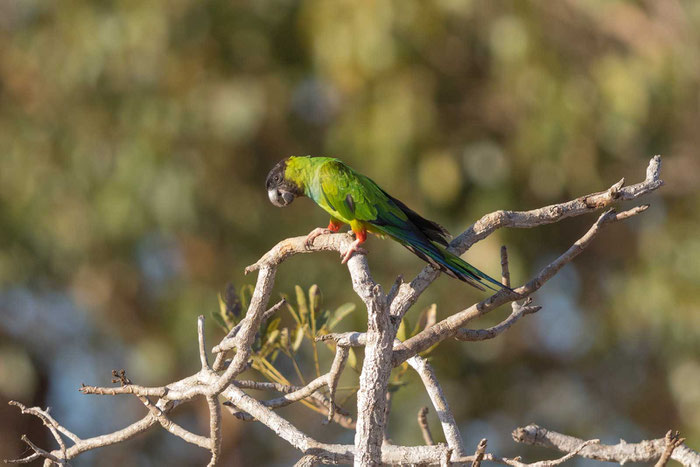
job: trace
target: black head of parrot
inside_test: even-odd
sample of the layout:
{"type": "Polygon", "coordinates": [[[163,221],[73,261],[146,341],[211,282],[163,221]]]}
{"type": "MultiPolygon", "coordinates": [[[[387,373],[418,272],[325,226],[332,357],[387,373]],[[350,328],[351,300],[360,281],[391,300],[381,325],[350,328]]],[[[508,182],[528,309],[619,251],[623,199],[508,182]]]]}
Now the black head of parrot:
{"type": "Polygon", "coordinates": [[[292,203],[297,196],[302,196],[303,192],[297,183],[285,177],[288,159],[284,159],[275,165],[268,175],[266,181],[266,187],[268,192],[268,196],[272,204],[278,207],[284,207],[292,203]]]}

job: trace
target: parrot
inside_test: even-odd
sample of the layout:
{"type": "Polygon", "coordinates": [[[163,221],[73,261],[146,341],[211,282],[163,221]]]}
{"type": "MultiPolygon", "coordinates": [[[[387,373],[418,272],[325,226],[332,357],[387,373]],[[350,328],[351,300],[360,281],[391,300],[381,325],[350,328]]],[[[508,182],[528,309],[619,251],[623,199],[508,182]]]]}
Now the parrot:
{"type": "Polygon", "coordinates": [[[271,169],[266,179],[266,187],[270,202],[276,207],[285,207],[292,203],[295,198],[305,196],[311,199],[331,216],[327,228],[315,228],[306,236],[305,243],[309,247],[318,236],[340,230],[347,223],[354,233],[355,239],[342,257],[342,265],[356,252],[367,253],[359,246],[365,242],[368,232],[383,238],[388,237],[396,241],[436,269],[454,278],[461,280],[482,291],[487,287],[492,290],[507,287],[447,250],[450,234],[444,227],[423,217],[389,194],[370,178],[357,172],[337,158],[308,156],[291,156],[282,160],[271,169]]]}

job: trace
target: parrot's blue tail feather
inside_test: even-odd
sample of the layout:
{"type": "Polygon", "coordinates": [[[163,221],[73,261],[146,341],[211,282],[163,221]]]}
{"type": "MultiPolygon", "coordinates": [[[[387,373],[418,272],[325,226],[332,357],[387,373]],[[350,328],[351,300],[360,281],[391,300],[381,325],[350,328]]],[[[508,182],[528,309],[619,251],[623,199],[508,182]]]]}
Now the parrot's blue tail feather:
{"type": "Polygon", "coordinates": [[[468,283],[481,290],[488,288],[494,291],[498,291],[502,288],[511,289],[471,265],[459,257],[449,252],[442,246],[430,240],[420,232],[396,228],[392,226],[380,226],[385,233],[393,237],[408,249],[435,268],[453,277],[468,283]]]}

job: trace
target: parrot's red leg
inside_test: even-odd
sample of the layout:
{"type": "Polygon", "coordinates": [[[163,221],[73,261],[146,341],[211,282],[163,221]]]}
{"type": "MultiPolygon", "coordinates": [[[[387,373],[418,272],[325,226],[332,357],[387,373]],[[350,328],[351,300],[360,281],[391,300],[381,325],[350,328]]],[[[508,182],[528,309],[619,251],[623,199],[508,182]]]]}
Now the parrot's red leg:
{"type": "Polygon", "coordinates": [[[331,218],[327,228],[317,228],[310,232],[307,236],[304,244],[308,247],[312,245],[314,240],[318,237],[322,235],[337,232],[341,229],[343,223],[331,218]]]}
{"type": "Polygon", "coordinates": [[[358,246],[365,242],[367,236],[367,232],[363,227],[357,230],[353,229],[353,231],[355,234],[356,238],[348,248],[344,255],[342,259],[341,264],[345,264],[355,252],[366,254],[366,250],[365,250],[358,246]]]}
{"type": "Polygon", "coordinates": [[[337,222],[333,219],[332,218],[329,222],[327,229],[328,230],[332,232],[338,232],[341,228],[343,224],[342,222],[337,222]]]}

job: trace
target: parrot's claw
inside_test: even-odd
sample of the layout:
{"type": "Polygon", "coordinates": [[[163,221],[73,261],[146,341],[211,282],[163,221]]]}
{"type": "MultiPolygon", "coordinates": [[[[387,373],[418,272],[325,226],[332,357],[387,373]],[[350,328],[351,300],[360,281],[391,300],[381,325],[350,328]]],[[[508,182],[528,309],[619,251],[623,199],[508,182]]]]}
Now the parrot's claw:
{"type": "Polygon", "coordinates": [[[367,251],[363,248],[359,247],[360,242],[356,239],[348,248],[344,255],[342,257],[341,264],[346,264],[347,262],[355,252],[367,255],[367,251]]]}
{"type": "Polygon", "coordinates": [[[310,247],[312,246],[315,239],[316,238],[322,235],[332,233],[331,229],[326,228],[322,228],[318,227],[320,228],[316,228],[308,234],[305,240],[305,245],[306,247],[310,247]]]}

